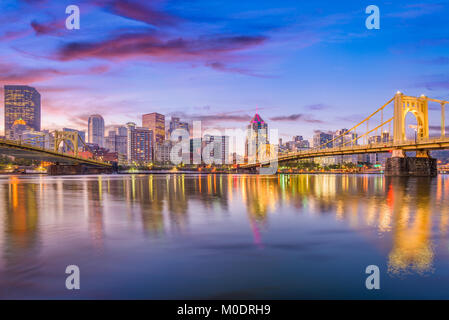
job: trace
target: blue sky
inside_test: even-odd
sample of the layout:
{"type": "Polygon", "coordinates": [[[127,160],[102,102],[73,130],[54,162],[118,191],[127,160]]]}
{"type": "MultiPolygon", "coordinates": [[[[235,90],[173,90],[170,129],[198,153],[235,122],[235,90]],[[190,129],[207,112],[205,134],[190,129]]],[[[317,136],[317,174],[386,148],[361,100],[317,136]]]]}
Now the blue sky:
{"type": "MultiPolygon", "coordinates": [[[[425,95],[448,100],[449,86],[449,1],[187,1],[125,1],[121,0],[65,1],[1,1],[0,6],[2,16],[0,27],[0,84],[26,84],[36,87],[42,95],[42,109],[43,127],[51,129],[66,127],[86,129],[88,114],[101,113],[107,125],[123,124],[129,121],[141,122],[141,113],[159,112],[168,116],[177,115],[186,120],[202,120],[207,128],[243,128],[257,110],[271,128],[277,128],[283,140],[298,134],[310,138],[314,130],[333,130],[351,126],[379,107],[399,90],[409,95],[425,95]],[[65,30],[66,5],[77,4],[81,11],[81,30],[65,30]],[[380,8],[380,30],[369,30],[365,28],[366,8],[371,3],[380,8]]],[[[431,116],[431,124],[439,126],[436,110],[431,116]]]]}

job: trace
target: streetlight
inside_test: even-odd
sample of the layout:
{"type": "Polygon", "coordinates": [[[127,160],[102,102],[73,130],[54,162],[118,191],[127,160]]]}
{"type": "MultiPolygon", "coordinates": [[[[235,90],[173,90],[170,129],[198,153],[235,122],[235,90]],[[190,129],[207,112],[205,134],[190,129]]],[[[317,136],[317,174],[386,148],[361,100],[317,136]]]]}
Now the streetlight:
{"type": "Polygon", "coordinates": [[[415,145],[417,141],[417,125],[409,125],[409,128],[413,129],[415,133],[415,145]]]}

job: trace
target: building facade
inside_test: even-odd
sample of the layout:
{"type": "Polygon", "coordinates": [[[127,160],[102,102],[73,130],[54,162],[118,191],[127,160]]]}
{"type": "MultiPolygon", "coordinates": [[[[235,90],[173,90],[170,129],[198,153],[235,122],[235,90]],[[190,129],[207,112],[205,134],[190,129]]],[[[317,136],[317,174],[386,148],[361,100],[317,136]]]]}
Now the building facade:
{"type": "Polygon", "coordinates": [[[100,147],[104,147],[104,135],[105,129],[104,120],[102,116],[97,114],[93,115],[91,115],[88,120],[88,143],[95,144],[96,144],[100,147]]]}
{"type": "Polygon", "coordinates": [[[28,127],[23,119],[20,118],[20,119],[14,121],[14,122],[10,130],[9,129],[10,133],[9,139],[20,141],[24,140],[23,137],[23,133],[27,131],[28,131],[28,127]]]}
{"type": "Polygon", "coordinates": [[[4,88],[4,125],[5,135],[7,139],[12,139],[13,134],[12,129],[15,121],[21,119],[24,121],[27,130],[37,131],[41,131],[41,97],[38,91],[33,87],[17,85],[5,85],[4,88]]]}
{"type": "Polygon", "coordinates": [[[28,144],[38,147],[50,150],[54,150],[54,138],[52,134],[47,130],[46,130],[38,132],[36,131],[27,131],[23,132],[22,137],[24,141],[28,144]]]}
{"type": "Polygon", "coordinates": [[[141,127],[136,127],[135,123],[127,123],[127,158],[129,163],[135,162],[140,164],[153,162],[153,131],[147,128],[141,127]]]}
{"type": "Polygon", "coordinates": [[[172,132],[177,129],[185,129],[189,134],[190,136],[190,127],[188,123],[189,122],[182,122],[179,117],[171,117],[171,120],[169,124],[168,137],[169,139],[170,137],[172,132]]]}
{"type": "MultiPolygon", "coordinates": [[[[357,134],[353,132],[347,133],[348,129],[345,128],[338,130],[334,133],[332,138],[333,142],[333,147],[348,147],[357,145],[357,134]]],[[[358,155],[341,155],[333,157],[335,164],[341,164],[351,162],[349,163],[358,163],[358,155]]]]}
{"type": "Polygon", "coordinates": [[[308,140],[304,140],[302,136],[294,136],[292,141],[289,141],[284,144],[286,145],[282,147],[282,149],[288,152],[296,152],[309,149],[310,147],[310,145],[308,140]]]}
{"type": "Polygon", "coordinates": [[[268,133],[268,126],[266,122],[256,113],[252,119],[247,127],[247,134],[245,146],[245,158],[248,163],[253,163],[258,161],[261,155],[261,152],[268,152],[269,148],[268,133]]]}
{"type": "Polygon", "coordinates": [[[172,143],[170,140],[166,140],[161,144],[159,144],[154,147],[155,149],[155,161],[159,162],[160,163],[167,164],[171,162],[170,154],[172,147],[172,143]]]}
{"type": "Polygon", "coordinates": [[[165,116],[161,114],[157,113],[153,112],[155,113],[144,114],[142,117],[142,126],[143,128],[147,128],[152,131],[153,135],[153,145],[160,144],[162,144],[165,140],[165,116]]]}
{"type": "Polygon", "coordinates": [[[327,144],[325,143],[332,140],[333,135],[331,134],[319,131],[313,135],[313,147],[316,148],[327,148],[332,147],[332,144],[331,143],[327,144]]]}
{"type": "Polygon", "coordinates": [[[203,149],[207,148],[205,152],[203,150],[202,154],[203,158],[203,162],[210,164],[226,164],[230,163],[229,144],[229,136],[221,136],[205,135],[203,139],[204,145],[203,149]]]}
{"type": "Polygon", "coordinates": [[[116,152],[120,155],[125,156],[127,155],[127,128],[124,126],[119,126],[109,131],[107,136],[105,138],[105,147],[108,149],[112,152],[116,152]]]}

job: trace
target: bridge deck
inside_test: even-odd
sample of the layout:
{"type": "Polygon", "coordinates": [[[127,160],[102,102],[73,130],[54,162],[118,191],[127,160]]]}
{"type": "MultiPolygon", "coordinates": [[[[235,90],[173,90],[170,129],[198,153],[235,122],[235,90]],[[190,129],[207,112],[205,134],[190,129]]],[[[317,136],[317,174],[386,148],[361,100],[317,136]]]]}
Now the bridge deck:
{"type": "MultiPolygon", "coordinates": [[[[309,150],[286,154],[270,160],[273,161],[281,162],[329,156],[346,155],[373,153],[384,153],[392,151],[394,149],[398,149],[406,151],[427,150],[449,149],[449,137],[443,138],[431,138],[415,142],[416,141],[406,141],[402,143],[395,143],[393,142],[364,145],[359,145],[347,147],[336,147],[323,149],[309,150]]],[[[239,168],[252,168],[271,164],[269,159],[261,162],[251,163],[240,165],[239,168]]]]}
{"type": "Polygon", "coordinates": [[[71,155],[53,151],[22,143],[16,141],[4,140],[0,140],[0,154],[5,155],[13,156],[18,158],[22,158],[42,161],[51,162],[56,162],[68,164],[82,164],[90,166],[105,167],[111,167],[112,165],[104,162],[78,157],[71,155]]]}

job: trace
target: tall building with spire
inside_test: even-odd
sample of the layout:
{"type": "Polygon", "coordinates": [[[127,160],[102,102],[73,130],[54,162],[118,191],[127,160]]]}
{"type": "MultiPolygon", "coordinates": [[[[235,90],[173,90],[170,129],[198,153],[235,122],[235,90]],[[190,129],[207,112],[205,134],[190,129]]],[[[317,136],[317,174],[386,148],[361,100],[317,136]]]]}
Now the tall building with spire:
{"type": "Polygon", "coordinates": [[[4,125],[5,135],[7,139],[13,139],[13,127],[15,122],[20,119],[25,125],[27,130],[37,131],[41,131],[41,97],[38,91],[32,87],[20,85],[5,85],[4,88],[4,125]]]}
{"type": "Polygon", "coordinates": [[[257,162],[259,159],[262,151],[263,151],[262,147],[265,147],[266,152],[268,151],[268,147],[269,143],[268,138],[268,126],[266,122],[256,113],[252,119],[247,127],[247,134],[245,146],[245,158],[248,163],[257,162]]]}

